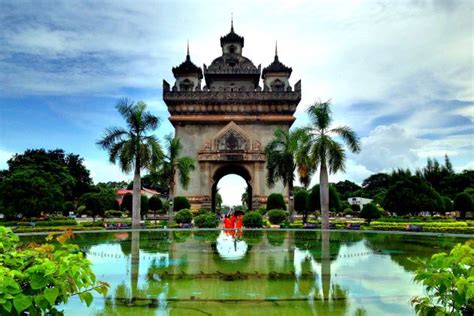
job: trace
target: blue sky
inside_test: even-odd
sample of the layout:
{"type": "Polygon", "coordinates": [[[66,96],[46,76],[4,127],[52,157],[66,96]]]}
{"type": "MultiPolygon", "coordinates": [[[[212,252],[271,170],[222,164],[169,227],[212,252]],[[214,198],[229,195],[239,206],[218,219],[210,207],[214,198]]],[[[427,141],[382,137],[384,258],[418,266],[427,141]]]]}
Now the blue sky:
{"type": "MultiPolygon", "coordinates": [[[[61,148],[81,155],[96,181],[131,179],[107,161],[107,155],[94,144],[108,126],[121,125],[121,119],[113,108],[121,97],[148,102],[153,113],[161,117],[162,123],[156,134],[161,137],[173,132],[161,95],[162,78],[174,83],[171,68],[185,60],[186,41],[190,40],[191,58],[197,65],[208,64],[220,54],[219,38],[229,31],[230,15],[233,11],[236,32],[245,37],[244,54],[256,64],[268,65],[273,60],[274,44],[277,39],[280,61],[293,68],[291,83],[302,78],[303,98],[298,108],[296,125],[304,125],[306,121],[304,110],[315,100],[332,99],[335,123],[351,125],[362,138],[363,150],[359,155],[349,155],[346,173],[331,176],[331,182],[345,178],[359,183],[370,174],[398,167],[415,169],[425,164],[427,157],[441,158],[447,153],[458,171],[474,167],[473,17],[474,4],[469,0],[409,1],[233,1],[8,1],[0,0],[0,149],[0,168],[5,168],[10,155],[28,148],[61,148]]],[[[240,199],[230,191],[244,187],[241,179],[230,176],[220,181],[225,202],[234,203],[240,199]]]]}

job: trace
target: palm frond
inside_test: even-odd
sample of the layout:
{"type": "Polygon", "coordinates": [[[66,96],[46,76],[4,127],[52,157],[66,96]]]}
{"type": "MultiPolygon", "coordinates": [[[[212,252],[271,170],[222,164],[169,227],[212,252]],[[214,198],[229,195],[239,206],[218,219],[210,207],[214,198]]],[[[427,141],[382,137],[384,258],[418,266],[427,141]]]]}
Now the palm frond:
{"type": "Polygon", "coordinates": [[[339,171],[345,172],[345,161],[346,157],[344,149],[339,143],[333,140],[330,140],[327,144],[327,149],[326,147],[327,155],[327,163],[329,170],[329,172],[333,174],[339,171]]]}
{"type": "Polygon", "coordinates": [[[127,136],[127,131],[122,128],[118,127],[110,127],[112,128],[107,128],[105,133],[101,140],[100,140],[95,143],[101,147],[101,148],[105,150],[109,150],[118,142],[122,141],[122,139],[126,134],[127,136]]]}
{"type": "Polygon", "coordinates": [[[340,136],[345,142],[348,146],[351,151],[355,153],[356,153],[360,152],[361,148],[360,140],[359,139],[351,128],[347,126],[343,126],[335,128],[334,128],[329,131],[333,132],[340,136]]]}
{"type": "Polygon", "coordinates": [[[311,122],[317,129],[324,130],[328,128],[332,121],[330,106],[330,102],[329,100],[325,102],[317,102],[308,108],[307,112],[311,122]]]}
{"type": "Polygon", "coordinates": [[[195,162],[193,158],[185,156],[186,157],[181,157],[177,160],[177,164],[176,166],[178,170],[179,174],[179,179],[180,183],[185,190],[186,190],[189,184],[190,180],[190,175],[191,171],[195,170],[195,162]]]}

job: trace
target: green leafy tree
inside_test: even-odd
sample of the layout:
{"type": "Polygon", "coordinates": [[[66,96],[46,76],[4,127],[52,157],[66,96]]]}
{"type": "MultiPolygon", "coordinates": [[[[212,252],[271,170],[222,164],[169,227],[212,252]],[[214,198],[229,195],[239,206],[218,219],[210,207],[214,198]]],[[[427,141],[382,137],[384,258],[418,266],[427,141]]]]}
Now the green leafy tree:
{"type": "Polygon", "coordinates": [[[80,200],[81,205],[85,206],[86,211],[88,211],[93,218],[94,222],[97,216],[98,216],[103,218],[106,210],[110,210],[114,208],[115,204],[115,197],[112,192],[108,191],[100,191],[98,192],[89,192],[83,195],[80,200]]]}
{"type": "Polygon", "coordinates": [[[216,194],[216,210],[219,214],[221,212],[222,208],[222,204],[223,202],[221,194],[218,191],[216,194]]]}
{"type": "Polygon", "coordinates": [[[471,197],[468,193],[464,192],[460,192],[462,193],[457,194],[454,200],[454,209],[460,212],[460,216],[463,220],[466,216],[466,212],[472,212],[473,210],[473,201],[471,197]]]}
{"type": "Polygon", "coordinates": [[[370,203],[366,204],[366,206],[365,204],[360,213],[360,217],[364,218],[370,226],[370,222],[374,219],[377,219],[381,217],[381,213],[379,209],[374,204],[370,203]]]}
{"type": "Polygon", "coordinates": [[[270,210],[275,209],[279,209],[286,210],[286,207],[283,195],[278,193],[273,193],[268,196],[267,201],[266,207],[267,211],[270,210]]]}
{"type": "Polygon", "coordinates": [[[444,211],[444,206],[440,195],[433,189],[429,183],[418,177],[413,176],[413,177],[400,181],[391,186],[387,192],[383,201],[382,205],[385,210],[395,213],[400,216],[409,214],[416,215],[422,212],[429,212],[431,213],[444,211]]]}
{"type": "Polygon", "coordinates": [[[130,215],[133,207],[133,194],[128,193],[123,196],[123,197],[121,205],[121,210],[124,211],[128,212],[130,215]]]}
{"type": "Polygon", "coordinates": [[[43,212],[47,212],[62,211],[65,198],[65,188],[72,187],[74,180],[69,174],[65,168],[53,162],[50,163],[56,167],[49,166],[58,172],[57,174],[29,165],[21,166],[16,167],[5,176],[0,184],[0,199],[3,207],[3,211],[8,218],[12,218],[19,214],[29,217],[37,217],[43,212]]]}
{"type": "Polygon", "coordinates": [[[274,133],[274,139],[265,147],[265,151],[267,162],[267,184],[271,189],[275,185],[277,181],[281,180],[284,186],[288,186],[289,202],[288,206],[290,221],[292,220],[294,207],[293,205],[294,187],[293,183],[294,179],[294,175],[297,167],[296,155],[304,133],[300,130],[290,131],[279,128],[277,128],[274,133]]]}
{"type": "Polygon", "coordinates": [[[303,214],[303,223],[306,223],[308,214],[306,206],[306,204],[308,193],[306,190],[299,190],[295,195],[295,211],[298,213],[303,214]]]}
{"type": "Polygon", "coordinates": [[[474,188],[474,170],[465,170],[461,173],[457,174],[453,174],[445,178],[441,181],[441,185],[442,189],[441,189],[440,193],[449,197],[452,199],[459,193],[469,188],[474,188]]]}
{"type": "MultiPolygon", "coordinates": [[[[390,175],[389,175],[385,173],[378,173],[372,175],[367,178],[362,182],[362,186],[363,190],[366,195],[366,196],[363,197],[368,197],[373,198],[379,193],[382,191],[387,191],[391,184],[391,180],[390,175]]],[[[363,195],[359,195],[357,196],[361,196],[363,195]]]]}
{"type": "Polygon", "coordinates": [[[443,188],[442,184],[443,180],[450,176],[455,175],[453,170],[452,165],[447,155],[445,155],[445,165],[443,166],[434,158],[427,158],[427,165],[423,168],[421,170],[417,170],[417,176],[421,177],[426,181],[430,183],[434,189],[440,192],[443,188]]]}
{"type": "Polygon", "coordinates": [[[108,151],[110,161],[114,163],[118,162],[123,172],[128,173],[134,171],[133,188],[132,227],[138,228],[140,224],[140,204],[141,200],[140,196],[141,186],[141,169],[145,169],[154,170],[162,160],[163,154],[159,143],[154,135],[147,135],[147,133],[153,131],[158,127],[159,119],[148,111],[145,103],[141,101],[136,104],[125,99],[116,104],[117,109],[126,122],[127,128],[116,127],[108,128],[105,133],[102,139],[96,142],[101,148],[108,151]]]}
{"type": "Polygon", "coordinates": [[[417,271],[414,280],[424,286],[426,290],[426,296],[419,296],[414,298],[412,302],[418,315],[474,315],[474,280],[473,276],[474,272],[473,268],[474,264],[474,249],[469,241],[465,245],[458,244],[451,250],[449,254],[443,252],[435,254],[428,261],[418,260],[419,269],[417,271]]]}
{"type": "Polygon", "coordinates": [[[444,209],[444,213],[448,212],[452,212],[454,207],[453,203],[450,198],[446,196],[442,196],[443,203],[444,209]]]}
{"type": "Polygon", "coordinates": [[[147,216],[149,208],[149,200],[147,196],[143,195],[141,195],[141,210],[140,214],[142,219],[143,219],[147,216]]]}
{"type": "Polygon", "coordinates": [[[159,211],[163,210],[163,204],[159,196],[155,195],[153,195],[149,200],[149,209],[154,212],[155,224],[156,222],[156,212],[159,211]]]}
{"type": "MultiPolygon", "coordinates": [[[[179,138],[173,138],[171,134],[166,137],[166,147],[167,151],[161,167],[161,173],[164,178],[168,180],[169,194],[169,199],[174,200],[175,187],[176,183],[175,182],[176,177],[178,176],[180,185],[186,190],[190,182],[190,174],[195,168],[195,162],[193,158],[188,156],[181,156],[182,146],[179,138]]],[[[170,218],[173,216],[170,213],[170,218]]]]}
{"type": "MultiPolygon", "coordinates": [[[[306,207],[308,212],[314,212],[317,210],[321,210],[321,203],[320,192],[321,192],[319,184],[317,184],[310,190],[307,199],[307,203],[306,207]]],[[[332,210],[338,211],[341,207],[339,196],[337,191],[333,185],[329,185],[329,203],[328,207],[332,210]]]]}
{"type": "Polygon", "coordinates": [[[361,189],[361,187],[355,183],[347,180],[343,181],[339,181],[339,182],[335,184],[335,186],[342,199],[346,200],[351,197],[355,197],[354,192],[355,192],[361,189]]]}
{"type": "Polygon", "coordinates": [[[349,126],[344,126],[331,128],[332,118],[329,101],[323,103],[319,102],[309,107],[307,112],[312,125],[302,130],[310,137],[305,141],[306,145],[299,147],[302,152],[298,156],[308,157],[310,170],[314,172],[319,166],[320,170],[320,188],[322,228],[329,229],[329,186],[328,173],[334,173],[345,170],[345,162],[346,158],[345,151],[342,145],[335,141],[332,137],[334,135],[341,137],[343,141],[347,144],[350,151],[356,153],[360,151],[360,142],[354,131],[349,126]]]}
{"type": "MultiPolygon", "coordinates": [[[[26,311],[30,315],[61,315],[58,306],[67,302],[71,296],[77,295],[89,307],[93,300],[91,290],[106,296],[109,286],[106,282],[97,281],[91,267],[91,263],[86,259],[77,245],[66,243],[72,234],[71,230],[56,238],[56,242],[49,244],[20,244],[19,239],[10,229],[0,225],[0,315],[25,315],[26,311]]],[[[47,239],[51,242],[53,238],[51,234],[47,239]]]]}

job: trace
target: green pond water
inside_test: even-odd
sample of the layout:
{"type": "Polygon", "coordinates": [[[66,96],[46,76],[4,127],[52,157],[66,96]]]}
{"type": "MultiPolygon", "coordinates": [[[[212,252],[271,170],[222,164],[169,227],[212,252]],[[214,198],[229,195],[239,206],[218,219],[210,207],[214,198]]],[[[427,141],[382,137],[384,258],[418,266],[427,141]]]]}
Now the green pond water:
{"type": "MultiPolygon", "coordinates": [[[[435,252],[447,251],[457,243],[464,243],[466,238],[426,235],[387,234],[352,232],[276,231],[249,230],[235,233],[216,231],[141,231],[77,234],[74,240],[83,250],[93,265],[97,278],[110,284],[108,297],[96,295],[92,306],[88,308],[74,296],[64,308],[66,315],[291,315],[415,315],[409,301],[413,296],[423,294],[423,288],[412,281],[417,264],[411,259],[430,257],[435,252]]],[[[21,239],[40,241],[44,236],[29,236],[21,239]]]]}

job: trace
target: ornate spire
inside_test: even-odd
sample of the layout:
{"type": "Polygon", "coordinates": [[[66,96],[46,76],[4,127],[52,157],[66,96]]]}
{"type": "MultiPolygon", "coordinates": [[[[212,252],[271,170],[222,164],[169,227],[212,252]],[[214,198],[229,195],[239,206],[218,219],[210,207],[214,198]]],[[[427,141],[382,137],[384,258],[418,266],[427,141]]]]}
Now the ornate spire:
{"type": "Polygon", "coordinates": [[[278,56],[277,46],[277,42],[276,40],[275,47],[275,56],[278,56]]]}
{"type": "Polygon", "coordinates": [[[233,12],[231,12],[231,32],[234,32],[233,23],[233,12]]]}
{"type": "Polygon", "coordinates": [[[187,40],[187,51],[186,60],[190,60],[189,44],[189,40],[187,40]]]}

